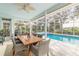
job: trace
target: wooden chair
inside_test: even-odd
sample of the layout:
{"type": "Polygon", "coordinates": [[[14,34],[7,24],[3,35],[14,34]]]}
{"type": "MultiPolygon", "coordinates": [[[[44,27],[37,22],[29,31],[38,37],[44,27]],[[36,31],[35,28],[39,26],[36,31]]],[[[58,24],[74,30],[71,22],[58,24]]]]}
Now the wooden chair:
{"type": "Polygon", "coordinates": [[[13,55],[17,55],[17,53],[23,51],[27,51],[28,50],[28,46],[25,46],[21,43],[17,43],[18,41],[12,38],[13,46],[13,55]]]}

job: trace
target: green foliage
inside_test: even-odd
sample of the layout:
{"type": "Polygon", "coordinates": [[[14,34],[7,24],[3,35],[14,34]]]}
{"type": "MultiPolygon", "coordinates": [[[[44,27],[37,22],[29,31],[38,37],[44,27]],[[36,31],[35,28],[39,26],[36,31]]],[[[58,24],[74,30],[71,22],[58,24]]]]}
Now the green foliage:
{"type": "Polygon", "coordinates": [[[22,32],[25,32],[26,31],[24,27],[22,27],[22,32]]]}
{"type": "Polygon", "coordinates": [[[0,32],[0,36],[3,36],[4,32],[4,29],[1,29],[0,32]]]}
{"type": "Polygon", "coordinates": [[[10,35],[10,31],[7,29],[4,29],[0,30],[0,35],[3,36],[9,36],[10,35]]]}
{"type": "Polygon", "coordinates": [[[74,31],[75,35],[79,35],[79,28],[66,28],[65,30],[64,28],[64,33],[67,34],[73,34],[74,31]]]}

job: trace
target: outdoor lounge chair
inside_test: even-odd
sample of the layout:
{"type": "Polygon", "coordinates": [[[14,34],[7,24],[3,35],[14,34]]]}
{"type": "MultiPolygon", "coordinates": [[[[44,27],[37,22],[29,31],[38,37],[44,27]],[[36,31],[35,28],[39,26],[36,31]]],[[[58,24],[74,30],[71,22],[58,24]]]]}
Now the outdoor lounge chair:
{"type": "Polygon", "coordinates": [[[28,50],[28,46],[24,46],[22,43],[18,43],[18,45],[16,40],[12,38],[13,46],[13,55],[17,55],[17,53],[23,51],[27,51],[28,50]]]}
{"type": "Polygon", "coordinates": [[[32,45],[31,49],[32,53],[36,56],[47,56],[49,52],[49,44],[50,40],[45,40],[41,42],[39,43],[41,44],[34,46],[36,45],[32,45]]]}

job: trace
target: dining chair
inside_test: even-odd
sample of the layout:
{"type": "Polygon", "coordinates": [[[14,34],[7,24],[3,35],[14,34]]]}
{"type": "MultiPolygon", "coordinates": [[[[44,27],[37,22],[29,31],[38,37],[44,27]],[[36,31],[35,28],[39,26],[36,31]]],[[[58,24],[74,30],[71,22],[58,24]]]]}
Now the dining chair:
{"type": "MultiPolygon", "coordinates": [[[[18,39],[16,35],[15,38],[14,37],[16,44],[23,44],[19,39],[19,37],[18,39]]],[[[26,38],[28,38],[27,35],[23,34],[24,35],[20,35],[26,38]]]]}
{"type": "Polygon", "coordinates": [[[12,38],[13,46],[13,55],[17,55],[18,52],[24,51],[28,51],[28,46],[26,46],[21,43],[17,43],[17,41],[16,40],[12,38]]]}
{"type": "Polygon", "coordinates": [[[49,50],[49,46],[50,40],[43,40],[42,43],[41,41],[39,45],[32,45],[31,49],[32,53],[36,56],[48,56],[49,50]]]}
{"type": "Polygon", "coordinates": [[[14,40],[15,39],[16,44],[24,44],[18,39],[20,38],[16,38],[15,36],[14,40]]]}

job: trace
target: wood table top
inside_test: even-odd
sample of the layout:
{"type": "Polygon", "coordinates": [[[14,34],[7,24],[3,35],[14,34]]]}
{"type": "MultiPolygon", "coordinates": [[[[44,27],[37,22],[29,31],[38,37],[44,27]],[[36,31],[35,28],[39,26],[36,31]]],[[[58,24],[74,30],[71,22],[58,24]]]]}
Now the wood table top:
{"type": "Polygon", "coordinates": [[[22,36],[17,36],[22,42],[24,45],[28,45],[38,42],[42,41],[42,38],[41,38],[34,36],[30,37],[32,38],[28,38],[27,35],[20,35],[22,36]]]}

